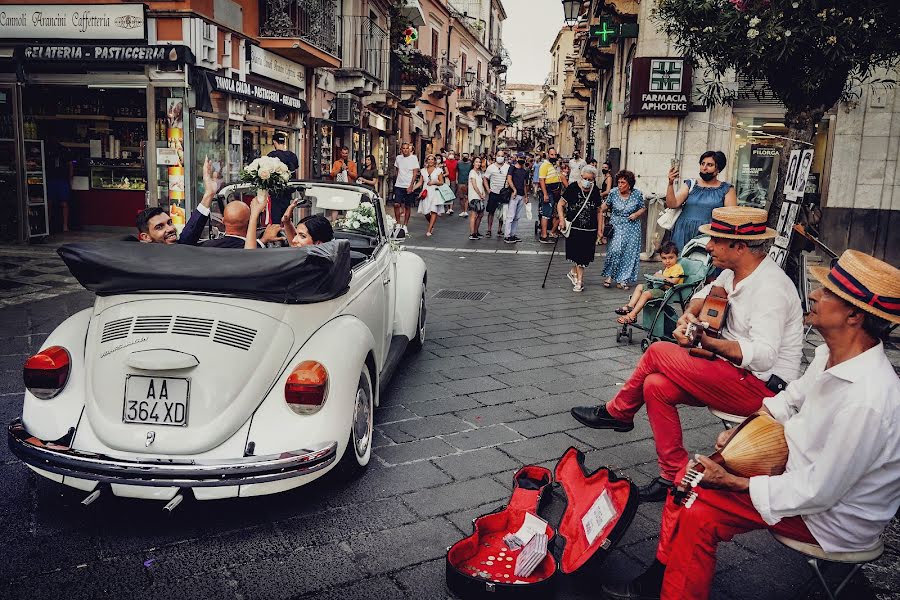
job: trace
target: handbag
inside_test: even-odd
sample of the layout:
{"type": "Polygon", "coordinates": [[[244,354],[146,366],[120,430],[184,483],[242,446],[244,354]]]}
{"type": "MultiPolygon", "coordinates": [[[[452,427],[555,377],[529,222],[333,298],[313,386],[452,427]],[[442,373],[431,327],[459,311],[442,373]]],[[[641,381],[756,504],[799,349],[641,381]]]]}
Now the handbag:
{"type": "MultiPolygon", "coordinates": [[[[665,230],[671,230],[677,221],[682,211],[682,207],[680,206],[676,208],[666,208],[661,214],[657,221],[658,226],[665,230]]],[[[686,181],[688,188],[688,194],[692,190],[695,180],[690,179],[686,181]]]]}
{"type": "Polygon", "coordinates": [[[453,191],[451,187],[448,182],[436,187],[442,199],[443,203],[447,203],[452,202],[456,199],[456,195],[453,191]]]}
{"type": "Polygon", "coordinates": [[[568,238],[571,232],[572,228],[572,222],[573,221],[578,219],[578,218],[586,206],[588,202],[588,197],[583,197],[583,202],[581,207],[578,211],[572,221],[569,220],[568,219],[564,219],[565,228],[560,230],[560,233],[566,238],[568,238]]]}
{"type": "Polygon", "coordinates": [[[510,202],[512,194],[512,189],[508,187],[504,187],[499,193],[500,199],[500,204],[507,204],[510,202]]]}

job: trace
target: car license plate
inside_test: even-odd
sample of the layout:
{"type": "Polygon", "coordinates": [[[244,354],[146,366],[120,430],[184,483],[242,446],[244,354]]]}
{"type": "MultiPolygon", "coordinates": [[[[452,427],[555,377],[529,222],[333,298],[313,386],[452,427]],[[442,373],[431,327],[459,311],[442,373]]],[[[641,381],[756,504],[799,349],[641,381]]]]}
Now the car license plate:
{"type": "Polygon", "coordinates": [[[126,379],[125,399],[123,410],[123,422],[158,425],[185,426],[187,421],[190,380],[182,378],[153,377],[130,375],[126,379]]]}

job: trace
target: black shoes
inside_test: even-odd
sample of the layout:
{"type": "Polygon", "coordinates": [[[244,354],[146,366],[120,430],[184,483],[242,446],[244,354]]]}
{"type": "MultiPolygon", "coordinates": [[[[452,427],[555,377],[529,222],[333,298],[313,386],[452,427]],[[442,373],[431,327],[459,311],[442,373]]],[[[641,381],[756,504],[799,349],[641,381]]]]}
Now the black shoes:
{"type": "Polygon", "coordinates": [[[647,485],[639,488],[639,498],[641,502],[659,502],[665,500],[670,490],[674,487],[674,483],[664,479],[661,477],[657,477],[647,485]]]}
{"type": "Polygon", "coordinates": [[[633,423],[618,420],[609,415],[604,405],[593,407],[573,407],[570,412],[575,419],[586,426],[597,429],[612,429],[618,432],[626,432],[631,431],[634,427],[633,423]]]}
{"type": "Polygon", "coordinates": [[[504,238],[504,242],[508,244],[518,243],[520,241],[519,238],[510,236],[511,237],[508,237],[504,238]]]}
{"type": "Polygon", "coordinates": [[[642,574],[632,581],[627,583],[602,585],[602,590],[607,598],[618,600],[656,600],[660,598],[663,579],[666,567],[655,558],[649,568],[642,574]]]}

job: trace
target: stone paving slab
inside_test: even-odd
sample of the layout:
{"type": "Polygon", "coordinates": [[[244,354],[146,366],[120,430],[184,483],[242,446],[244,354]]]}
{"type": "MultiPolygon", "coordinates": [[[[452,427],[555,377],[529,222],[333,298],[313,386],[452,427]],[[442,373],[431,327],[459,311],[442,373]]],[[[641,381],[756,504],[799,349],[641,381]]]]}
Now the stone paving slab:
{"type": "MultiPolygon", "coordinates": [[[[639,344],[616,343],[613,309],[623,304],[628,294],[600,286],[600,257],[588,270],[585,293],[573,293],[565,276],[566,263],[556,256],[545,289],[540,288],[550,249],[529,239],[512,253],[495,240],[467,243],[462,220],[443,219],[427,242],[415,223],[411,242],[428,264],[430,294],[442,288],[490,291],[482,303],[431,299],[425,349],[404,361],[376,409],[373,459],[365,476],[351,482],[324,481],[276,496],[202,503],[188,499],[168,518],[157,504],[105,497],[86,509],[78,504],[84,495],[36,477],[0,446],[0,597],[113,598],[285,598],[446,598],[443,555],[447,546],[471,532],[471,519],[502,506],[509,497],[513,473],[523,464],[553,465],[570,445],[585,451],[588,468],[608,465],[643,485],[658,472],[645,411],[638,412],[633,432],[620,433],[583,428],[567,414],[571,407],[611,399],[640,356],[639,344]]],[[[17,417],[21,406],[21,363],[65,317],[91,305],[93,296],[64,282],[45,280],[45,290],[0,299],[26,298],[0,310],[0,421],[17,417]],[[40,301],[27,295],[34,293],[54,296],[40,301]]],[[[756,532],[724,545],[711,596],[716,599],[787,598],[799,591],[808,574],[801,558],[774,543],[766,532],[756,532]]],[[[631,529],[603,564],[589,565],[579,576],[559,577],[555,599],[596,598],[599,581],[624,581],[638,574],[652,556],[657,539],[661,504],[641,505],[631,529]]],[[[900,540],[895,527],[887,533],[888,552],[852,584],[845,597],[897,597],[900,540]]],[[[65,277],[51,249],[0,249],[0,280],[8,270],[65,277]]],[[[722,425],[703,408],[684,408],[681,415],[689,450],[709,448],[722,425]]],[[[545,517],[559,519],[566,497],[557,489],[545,517]]]]}

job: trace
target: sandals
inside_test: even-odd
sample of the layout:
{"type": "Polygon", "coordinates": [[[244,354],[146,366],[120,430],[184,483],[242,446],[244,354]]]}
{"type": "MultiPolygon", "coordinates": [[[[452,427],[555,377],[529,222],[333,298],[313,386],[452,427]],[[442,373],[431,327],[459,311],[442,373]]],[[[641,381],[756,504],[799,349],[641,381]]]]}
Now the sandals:
{"type": "Polygon", "coordinates": [[[617,283],[616,286],[617,289],[623,290],[627,291],[630,290],[630,287],[626,284],[621,283],[617,283]]]}
{"type": "Polygon", "coordinates": [[[567,277],[573,285],[573,286],[577,285],[577,280],[575,274],[574,275],[571,271],[566,274],[567,277]]]}
{"type": "Polygon", "coordinates": [[[603,287],[608,288],[610,288],[612,284],[612,280],[611,278],[607,278],[603,283],[603,287]]]}
{"type": "Polygon", "coordinates": [[[636,323],[636,317],[632,317],[629,313],[616,319],[619,324],[626,325],[630,325],[636,323]]]}
{"type": "Polygon", "coordinates": [[[633,307],[627,305],[622,307],[615,310],[615,314],[620,315],[626,315],[633,311],[633,307]]]}

